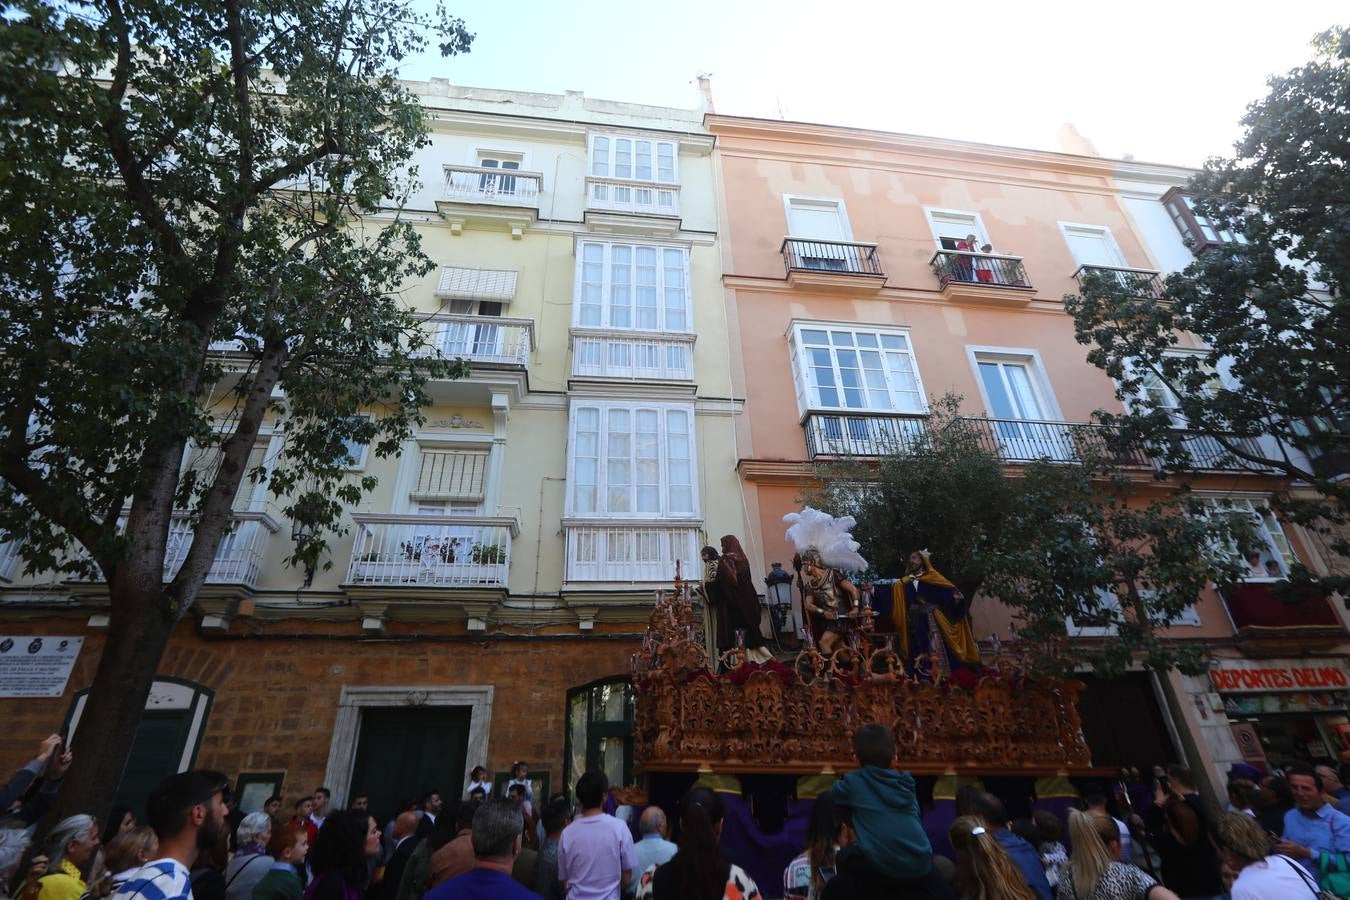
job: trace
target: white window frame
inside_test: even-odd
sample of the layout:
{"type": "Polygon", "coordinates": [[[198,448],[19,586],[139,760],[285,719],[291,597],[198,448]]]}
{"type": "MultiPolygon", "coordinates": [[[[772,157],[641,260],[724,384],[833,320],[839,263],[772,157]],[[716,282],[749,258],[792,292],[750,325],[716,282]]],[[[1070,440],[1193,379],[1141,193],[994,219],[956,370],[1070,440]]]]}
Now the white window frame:
{"type": "MultiPolygon", "coordinates": [[[[804,417],[809,412],[818,412],[844,416],[864,416],[872,414],[925,415],[930,412],[910,328],[855,322],[836,322],[793,319],[788,328],[789,355],[800,416],[804,417]],[[819,402],[819,387],[813,383],[812,366],[807,364],[806,347],[802,339],[802,330],[847,331],[855,335],[862,333],[876,336],[889,335],[901,337],[905,342],[918,392],[920,410],[903,410],[893,406],[880,408],[869,405],[864,407],[826,406],[819,402]]],[[[831,344],[832,365],[838,373],[838,361],[831,344]]],[[[895,392],[887,375],[887,394],[893,398],[895,392]]],[[[842,401],[844,388],[840,384],[837,388],[842,401]]],[[[870,389],[863,389],[870,401],[870,389]]]]}
{"type": "Polygon", "coordinates": [[[792,218],[791,211],[794,204],[805,206],[833,206],[839,218],[844,241],[854,242],[854,233],[848,215],[844,199],[840,197],[833,197],[787,194],[782,194],[785,216],[785,237],[804,240],[814,240],[805,236],[791,234],[792,218]]]}
{"type": "Polygon", "coordinates": [[[596,328],[634,334],[694,334],[693,319],[694,314],[690,268],[690,248],[683,245],[643,241],[593,240],[588,238],[576,240],[572,324],[576,328],[596,328]],[[649,248],[657,250],[657,299],[658,327],[651,329],[637,327],[636,274],[629,284],[633,291],[633,325],[625,327],[609,324],[612,277],[612,247],[625,246],[631,248],[634,255],[633,268],[636,272],[636,253],[638,248],[649,248]],[[585,249],[589,245],[603,246],[601,293],[601,321],[597,324],[586,324],[581,321],[584,257],[585,249]],[[666,251],[679,251],[682,257],[686,327],[682,329],[669,328],[666,320],[664,255],[666,251]]]}
{"type": "MultiPolygon", "coordinates": [[[[1269,504],[1268,495],[1202,492],[1196,491],[1195,498],[1212,507],[1216,511],[1205,515],[1240,513],[1244,503],[1252,515],[1259,519],[1258,535],[1264,535],[1265,552],[1273,559],[1280,563],[1281,573],[1275,576],[1251,573],[1242,578],[1243,583],[1275,583],[1288,577],[1291,564],[1300,562],[1288,535],[1269,504]],[[1225,510],[1221,505],[1225,501],[1234,505],[1225,510]],[[1273,524],[1276,533],[1270,532],[1273,524]]],[[[1237,548],[1231,548],[1231,552],[1238,553],[1237,548]]],[[[1229,548],[1223,548],[1223,552],[1230,552],[1229,548]]]]}
{"type": "Polygon", "coordinates": [[[1111,229],[1107,226],[1074,222],[1058,221],[1057,225],[1067,248],[1078,267],[1085,265],[1101,265],[1082,262],[1077,256],[1069,237],[1070,231],[1074,231],[1094,233],[1104,237],[1107,246],[1117,260],[1113,265],[1120,268],[1129,268],[1127,261],[1111,229]]]}
{"type": "MultiPolygon", "coordinates": [[[[1117,635],[1117,628],[1109,626],[1077,625],[1071,615],[1066,620],[1066,628],[1070,637],[1107,637],[1117,635]]],[[[1167,625],[1168,628],[1179,627],[1200,627],[1202,623],[1196,604],[1192,603],[1187,606],[1176,619],[1167,625]]],[[[1103,607],[1110,606],[1117,610],[1121,609],[1119,593],[1099,588],[1099,596],[1102,600],[1103,607]]],[[[1138,590],[1142,598],[1146,598],[1153,592],[1142,588],[1138,590]]]]}
{"type": "MultiPolygon", "coordinates": [[[[1180,399],[1168,384],[1151,371],[1137,365],[1134,357],[1125,360],[1125,368],[1131,376],[1143,380],[1151,377],[1158,378],[1158,385],[1172,404],[1166,407],[1173,427],[1182,430],[1190,430],[1191,426],[1185,420],[1180,411],[1180,399]]],[[[1192,348],[1172,348],[1164,353],[1165,356],[1183,357],[1187,356],[1207,358],[1209,354],[1206,350],[1192,348]]],[[[1141,404],[1141,408],[1147,409],[1152,405],[1147,395],[1147,387],[1141,384],[1138,390],[1132,393],[1126,404],[1133,403],[1141,404]]],[[[1223,372],[1218,369],[1211,369],[1211,380],[1218,382],[1219,386],[1225,389],[1235,389],[1223,372]]]]}
{"type": "Polygon", "coordinates": [[[679,185],[679,158],[680,142],[673,137],[613,132],[592,132],[588,137],[585,167],[586,177],[647,183],[658,185],[679,185]],[[637,165],[636,144],[639,140],[652,143],[652,178],[641,178],[637,176],[637,165]],[[615,173],[616,140],[629,140],[633,143],[629,176],[620,176],[615,173]],[[659,144],[671,144],[672,176],[669,181],[659,180],[659,144]],[[594,165],[596,154],[595,145],[598,137],[609,141],[606,156],[606,174],[595,174],[594,165]]]}
{"type": "MultiPolygon", "coordinates": [[[[633,521],[650,521],[671,519],[688,520],[701,519],[701,504],[697,449],[697,424],[694,405],[690,403],[646,402],[639,400],[589,399],[574,399],[569,408],[565,511],[566,518],[590,520],[633,521]],[[602,508],[607,505],[608,475],[607,456],[608,414],[614,410],[625,410],[635,417],[639,410],[652,410],[658,413],[658,483],[659,511],[642,511],[612,512],[602,508]],[[576,443],[577,415],[581,409],[598,409],[599,429],[597,438],[596,491],[596,510],[578,511],[576,501],[576,443]],[[670,507],[669,453],[667,413],[673,411],[683,412],[687,415],[688,427],[691,510],[671,512],[670,507]]],[[[630,489],[635,500],[637,484],[635,469],[631,474],[630,489]]]]}
{"type": "Polygon", "coordinates": [[[979,212],[946,208],[928,207],[924,206],[924,213],[936,250],[943,250],[941,239],[933,216],[957,218],[968,218],[972,220],[972,225],[981,246],[992,243],[979,212]]]}
{"type": "Polygon", "coordinates": [[[983,407],[988,417],[996,417],[979,369],[979,362],[1008,362],[1025,364],[1028,369],[1032,386],[1044,408],[1048,421],[1062,422],[1066,421],[1055,394],[1040,352],[1033,348],[1020,348],[979,345],[966,345],[965,347],[972,374],[975,379],[983,407]]]}

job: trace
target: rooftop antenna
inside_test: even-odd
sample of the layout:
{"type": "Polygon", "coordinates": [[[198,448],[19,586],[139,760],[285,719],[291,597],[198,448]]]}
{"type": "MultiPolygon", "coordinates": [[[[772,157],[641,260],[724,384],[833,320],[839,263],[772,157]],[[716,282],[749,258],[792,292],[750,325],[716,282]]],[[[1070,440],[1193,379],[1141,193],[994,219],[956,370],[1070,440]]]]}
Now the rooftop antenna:
{"type": "Polygon", "coordinates": [[[777,112],[780,119],[785,121],[786,119],[781,101],[781,96],[776,95],[775,99],[777,108],[777,112]]]}

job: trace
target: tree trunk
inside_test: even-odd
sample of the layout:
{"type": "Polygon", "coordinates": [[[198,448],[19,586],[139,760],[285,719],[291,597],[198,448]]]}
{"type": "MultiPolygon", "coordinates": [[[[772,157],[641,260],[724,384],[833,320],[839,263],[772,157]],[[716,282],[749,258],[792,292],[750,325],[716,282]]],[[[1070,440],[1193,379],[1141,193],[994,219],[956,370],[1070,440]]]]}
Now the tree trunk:
{"type": "Polygon", "coordinates": [[[113,596],[109,632],[77,730],[70,743],[74,758],[56,803],[53,820],[84,812],[96,816],[102,824],[111,808],[157,671],[174,624],[164,613],[162,591],[139,589],[125,579],[114,578],[110,590],[113,596]]]}

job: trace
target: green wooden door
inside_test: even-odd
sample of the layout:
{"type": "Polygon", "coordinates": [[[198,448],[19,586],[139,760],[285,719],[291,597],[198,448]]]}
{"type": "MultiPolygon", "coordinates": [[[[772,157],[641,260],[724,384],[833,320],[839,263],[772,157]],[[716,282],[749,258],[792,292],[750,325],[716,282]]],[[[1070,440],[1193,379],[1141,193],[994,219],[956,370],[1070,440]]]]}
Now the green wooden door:
{"type": "Polygon", "coordinates": [[[445,804],[443,811],[453,815],[454,803],[462,796],[471,710],[467,707],[399,707],[395,708],[362,708],[358,743],[349,796],[359,792],[368,793],[371,812],[382,822],[393,816],[403,804],[432,789],[440,791],[445,804]]]}
{"type": "Polygon", "coordinates": [[[163,778],[178,771],[189,733],[193,714],[191,709],[179,710],[146,710],[135,734],[132,748],[117,793],[116,804],[130,806],[139,821],[145,821],[144,801],[147,795],[163,778]]]}

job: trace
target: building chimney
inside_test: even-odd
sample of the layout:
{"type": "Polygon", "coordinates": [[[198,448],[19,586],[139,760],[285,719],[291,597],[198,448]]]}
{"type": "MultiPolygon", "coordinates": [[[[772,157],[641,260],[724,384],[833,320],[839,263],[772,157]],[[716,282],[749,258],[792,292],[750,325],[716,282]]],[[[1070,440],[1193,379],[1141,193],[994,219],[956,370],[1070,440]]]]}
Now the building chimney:
{"type": "Polygon", "coordinates": [[[702,73],[697,76],[698,85],[702,100],[701,111],[706,114],[714,114],[715,110],[710,79],[712,73],[702,73]]]}
{"type": "Polygon", "coordinates": [[[1082,135],[1072,123],[1065,123],[1059,129],[1057,135],[1058,144],[1063,152],[1076,155],[1096,157],[1100,155],[1092,142],[1082,135]]]}

